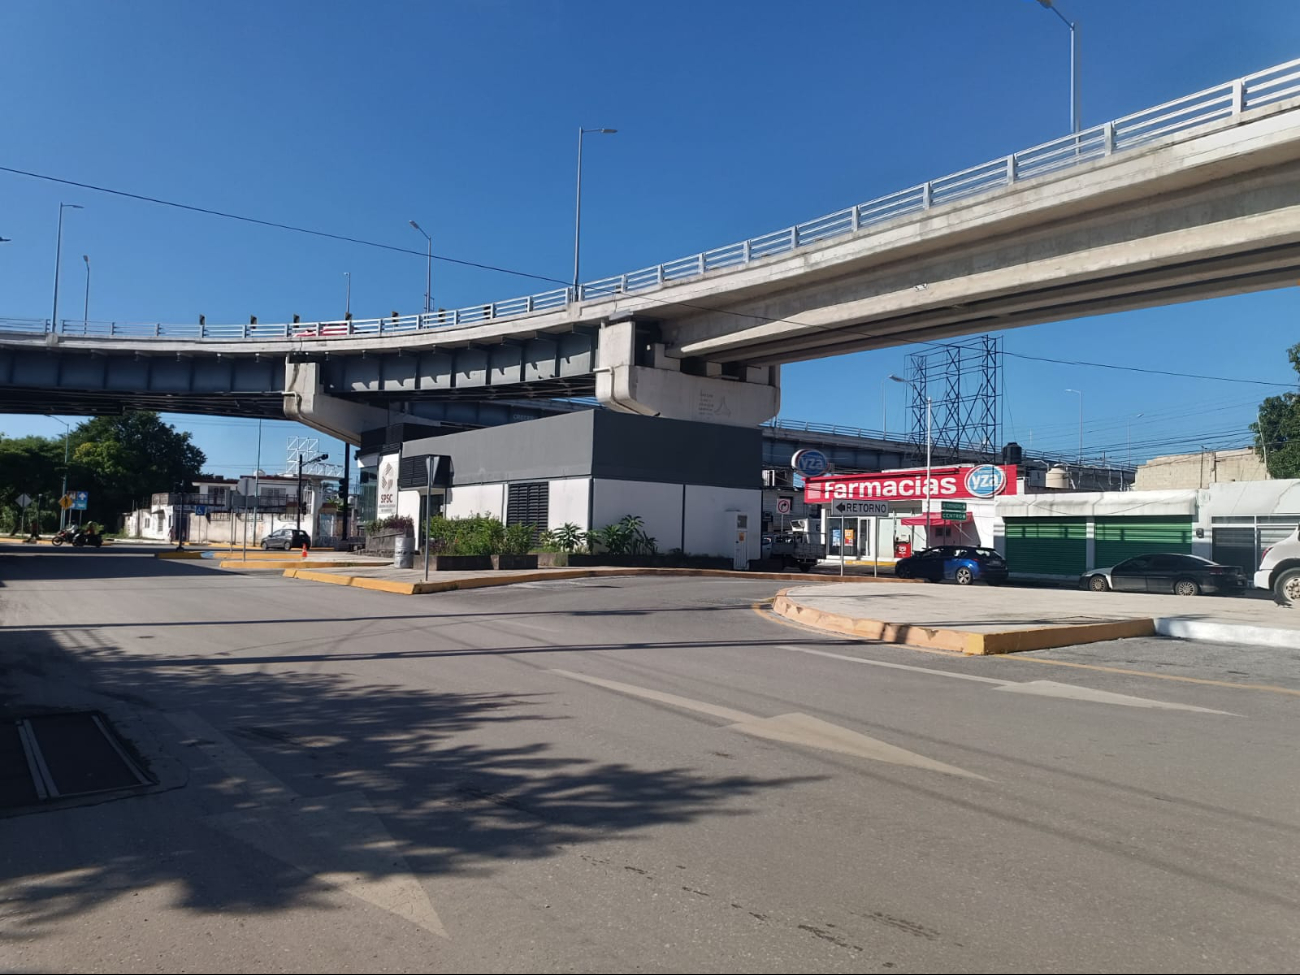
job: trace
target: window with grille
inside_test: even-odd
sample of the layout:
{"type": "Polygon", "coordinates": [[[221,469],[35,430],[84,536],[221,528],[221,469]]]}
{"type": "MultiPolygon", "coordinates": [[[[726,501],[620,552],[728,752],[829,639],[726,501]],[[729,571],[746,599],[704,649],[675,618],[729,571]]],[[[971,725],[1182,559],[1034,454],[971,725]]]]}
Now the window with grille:
{"type": "Polygon", "coordinates": [[[506,525],[533,525],[539,532],[547,529],[549,509],[549,482],[535,482],[513,483],[508,485],[506,525]]]}

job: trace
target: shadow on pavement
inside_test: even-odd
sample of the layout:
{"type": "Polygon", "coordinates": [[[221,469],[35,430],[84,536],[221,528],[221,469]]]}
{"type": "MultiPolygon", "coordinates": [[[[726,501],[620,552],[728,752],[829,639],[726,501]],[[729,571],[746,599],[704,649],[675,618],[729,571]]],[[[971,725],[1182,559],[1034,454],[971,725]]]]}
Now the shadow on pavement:
{"type": "Polygon", "coordinates": [[[697,768],[640,766],[570,754],[548,741],[548,724],[566,718],[544,693],[464,693],[364,680],[343,672],[322,672],[315,658],[290,658],[274,672],[236,670],[209,660],[174,661],[131,654],[87,628],[54,635],[37,628],[21,628],[0,642],[0,715],[20,713],[34,689],[65,704],[134,714],[159,740],[147,744],[179,760],[189,778],[181,789],[88,808],[54,809],[0,822],[10,839],[0,845],[0,883],[6,888],[6,929],[14,938],[50,937],[91,908],[160,885],[174,892],[176,906],[200,913],[234,910],[276,912],[322,904],[338,895],[320,876],[482,876],[504,861],[555,856],[563,847],[706,817],[743,815],[744,797],[814,779],[704,774],[697,768]],[[376,823],[392,848],[376,850],[376,831],[326,830],[329,840],[309,869],[267,853],[267,836],[311,836],[312,815],[334,822],[376,823]],[[228,751],[251,758],[285,793],[267,800],[269,786],[251,787],[241,768],[226,768],[211,735],[189,733],[174,722],[193,715],[214,729],[228,751]],[[245,819],[251,824],[243,835],[230,825],[245,819]]]}
{"type": "Polygon", "coordinates": [[[184,578],[200,571],[211,571],[215,567],[210,562],[205,570],[198,560],[168,560],[154,558],[151,551],[120,551],[111,547],[98,549],[43,546],[0,545],[0,586],[4,586],[6,579],[29,581],[49,579],[75,579],[184,578]]]}

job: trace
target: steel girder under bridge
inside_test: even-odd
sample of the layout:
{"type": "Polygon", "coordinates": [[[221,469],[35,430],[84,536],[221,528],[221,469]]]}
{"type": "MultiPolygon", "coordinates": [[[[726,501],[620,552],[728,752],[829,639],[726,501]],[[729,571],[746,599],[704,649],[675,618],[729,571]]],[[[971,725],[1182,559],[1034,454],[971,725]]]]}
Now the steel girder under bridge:
{"type": "Polygon", "coordinates": [[[53,340],[17,344],[11,339],[0,351],[0,412],[84,414],[113,413],[134,409],[244,417],[283,418],[290,377],[296,365],[313,364],[322,394],[364,405],[418,412],[419,402],[462,401],[583,396],[594,393],[598,330],[581,326],[573,331],[457,348],[344,352],[318,349],[289,351],[287,355],[173,350],[145,351],[87,347],[83,341],[74,348],[53,340]]]}

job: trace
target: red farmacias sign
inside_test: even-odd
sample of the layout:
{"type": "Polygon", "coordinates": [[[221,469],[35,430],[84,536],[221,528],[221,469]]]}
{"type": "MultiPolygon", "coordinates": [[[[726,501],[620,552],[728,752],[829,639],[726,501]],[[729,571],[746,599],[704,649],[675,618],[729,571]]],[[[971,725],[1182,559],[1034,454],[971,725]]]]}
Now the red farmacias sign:
{"type": "MultiPolygon", "coordinates": [[[[926,496],[926,470],[922,469],[813,478],[805,479],[805,502],[811,504],[826,503],[838,500],[924,500],[926,496]]],[[[987,499],[999,496],[1017,494],[1017,468],[1013,465],[981,465],[972,467],[936,467],[931,470],[929,496],[933,499],[987,499]]]]}

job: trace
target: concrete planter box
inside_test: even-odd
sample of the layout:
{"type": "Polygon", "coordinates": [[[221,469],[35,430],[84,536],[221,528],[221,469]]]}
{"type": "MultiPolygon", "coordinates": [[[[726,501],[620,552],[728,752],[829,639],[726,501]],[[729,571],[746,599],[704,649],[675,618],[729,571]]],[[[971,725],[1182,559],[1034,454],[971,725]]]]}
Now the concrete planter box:
{"type": "Polygon", "coordinates": [[[430,568],[435,571],[470,571],[491,570],[495,568],[494,561],[496,557],[488,555],[436,555],[429,558],[430,568]]]}
{"type": "Polygon", "coordinates": [[[732,560],[724,557],[696,556],[674,557],[663,554],[649,555],[572,554],[568,556],[568,565],[575,567],[652,567],[661,568],[668,567],[722,569],[733,569],[732,560]]]}
{"type": "Polygon", "coordinates": [[[557,552],[536,553],[537,565],[540,567],[566,567],[570,565],[569,559],[572,557],[567,553],[557,552]]]}
{"type": "Polygon", "coordinates": [[[526,570],[538,568],[540,562],[539,555],[535,554],[513,555],[501,554],[491,556],[493,567],[499,570],[526,570]]]}
{"type": "Polygon", "coordinates": [[[386,557],[394,556],[395,540],[400,537],[407,537],[404,532],[382,532],[365,535],[364,554],[386,557]]]}

